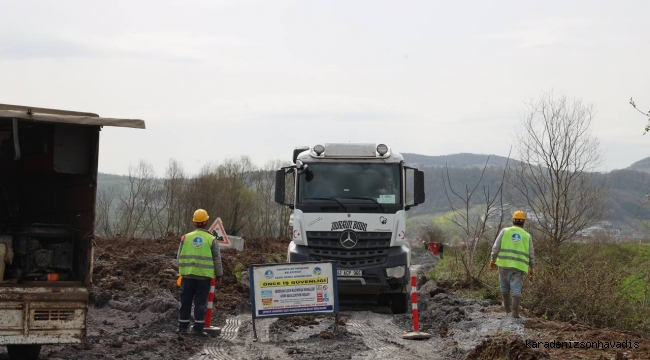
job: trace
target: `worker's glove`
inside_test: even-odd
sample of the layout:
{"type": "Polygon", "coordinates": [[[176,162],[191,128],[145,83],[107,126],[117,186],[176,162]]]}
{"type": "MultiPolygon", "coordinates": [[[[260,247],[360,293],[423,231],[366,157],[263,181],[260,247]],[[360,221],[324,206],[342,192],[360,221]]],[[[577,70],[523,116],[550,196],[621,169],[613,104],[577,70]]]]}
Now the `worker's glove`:
{"type": "Polygon", "coordinates": [[[531,279],[534,278],[535,274],[536,276],[535,270],[531,268],[530,270],[529,268],[529,276],[531,279]]]}
{"type": "Polygon", "coordinates": [[[176,285],[179,287],[181,286],[183,277],[181,276],[179,276],[176,281],[176,285]]]}
{"type": "Polygon", "coordinates": [[[496,265],[495,261],[491,261],[489,265],[490,269],[493,270],[497,269],[497,265],[496,265]]]}
{"type": "Polygon", "coordinates": [[[215,286],[221,286],[222,282],[222,278],[220,277],[216,277],[215,280],[215,286]]]}

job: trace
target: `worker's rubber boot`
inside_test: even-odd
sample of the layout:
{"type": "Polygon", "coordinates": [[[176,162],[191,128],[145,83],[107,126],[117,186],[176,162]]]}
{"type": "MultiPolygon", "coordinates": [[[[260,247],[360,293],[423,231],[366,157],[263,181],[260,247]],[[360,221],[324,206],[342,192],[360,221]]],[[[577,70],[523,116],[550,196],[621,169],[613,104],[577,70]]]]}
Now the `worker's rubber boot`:
{"type": "Polygon", "coordinates": [[[195,323],[190,332],[191,335],[202,337],[207,337],[210,335],[204,331],[204,327],[202,323],[199,327],[195,323]]]}
{"type": "Polygon", "coordinates": [[[209,337],[209,334],[202,330],[193,330],[189,333],[192,335],[200,337],[209,337]]]}
{"type": "Polygon", "coordinates": [[[521,297],[519,296],[512,296],[512,318],[520,318],[519,313],[519,308],[521,297]]]}
{"type": "Polygon", "coordinates": [[[503,306],[506,313],[510,313],[511,311],[511,297],[509,292],[503,292],[502,294],[503,306]]]}

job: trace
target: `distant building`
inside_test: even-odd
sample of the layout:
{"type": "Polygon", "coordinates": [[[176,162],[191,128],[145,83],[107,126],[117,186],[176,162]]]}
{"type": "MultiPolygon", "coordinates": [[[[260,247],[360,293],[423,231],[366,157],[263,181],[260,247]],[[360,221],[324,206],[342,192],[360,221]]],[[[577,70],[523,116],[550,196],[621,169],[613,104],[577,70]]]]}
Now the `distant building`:
{"type": "Polygon", "coordinates": [[[584,229],[576,235],[583,239],[578,241],[582,242],[586,242],[587,239],[593,238],[597,238],[601,240],[619,242],[621,237],[621,230],[612,226],[610,222],[599,222],[599,225],[594,226],[584,229]]]}
{"type": "Polygon", "coordinates": [[[539,218],[537,214],[530,209],[528,208],[525,210],[527,221],[538,222],[539,222],[539,218]]]}
{"type": "Polygon", "coordinates": [[[608,232],[602,227],[600,226],[593,226],[588,228],[584,229],[578,233],[580,235],[578,236],[587,237],[592,237],[599,234],[604,234],[608,232]]]}

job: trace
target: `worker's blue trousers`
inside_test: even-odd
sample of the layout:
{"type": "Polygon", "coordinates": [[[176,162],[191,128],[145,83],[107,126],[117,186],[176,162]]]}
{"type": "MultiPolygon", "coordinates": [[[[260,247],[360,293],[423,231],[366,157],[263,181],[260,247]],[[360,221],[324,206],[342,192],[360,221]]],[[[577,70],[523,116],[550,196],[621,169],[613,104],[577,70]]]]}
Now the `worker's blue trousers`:
{"type": "Polygon", "coordinates": [[[204,327],[205,316],[207,308],[207,303],[211,285],[211,279],[193,279],[184,277],[181,284],[180,297],[181,305],[179,309],[179,329],[186,329],[189,327],[192,304],[194,304],[194,331],[203,331],[204,327]]]}
{"type": "Polygon", "coordinates": [[[520,270],[512,268],[503,268],[499,267],[499,277],[500,289],[502,293],[509,293],[513,296],[521,297],[522,296],[521,292],[523,283],[524,272],[520,270]]]}

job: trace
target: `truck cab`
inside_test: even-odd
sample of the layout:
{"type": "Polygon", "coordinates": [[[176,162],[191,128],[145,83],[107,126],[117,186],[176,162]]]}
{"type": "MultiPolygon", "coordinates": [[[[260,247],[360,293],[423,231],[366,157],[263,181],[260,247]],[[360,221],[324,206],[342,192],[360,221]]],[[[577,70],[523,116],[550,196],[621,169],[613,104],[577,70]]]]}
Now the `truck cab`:
{"type": "Polygon", "coordinates": [[[340,144],[334,143],[294,149],[293,165],[278,170],[276,177],[276,202],[293,208],[291,222],[292,230],[288,253],[288,262],[325,261],[337,261],[338,286],[340,294],[376,294],[381,305],[390,303],[393,313],[405,313],[408,308],[409,285],[410,247],[406,233],[406,211],[425,201],[423,171],[405,166],[402,155],[393,151],[385,144],[340,144]]]}
{"type": "Polygon", "coordinates": [[[42,344],[60,344],[81,343],[85,341],[89,294],[88,289],[92,281],[93,246],[100,130],[105,126],[144,128],[144,122],[140,120],[101,118],[98,114],[21,106],[0,104],[0,344],[8,347],[9,356],[13,359],[37,359],[42,344]]]}

